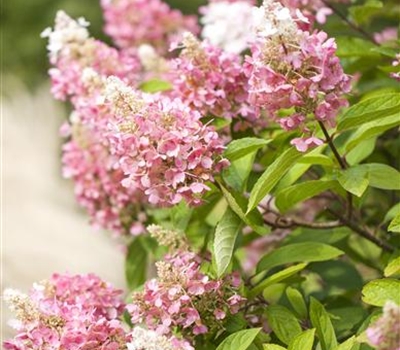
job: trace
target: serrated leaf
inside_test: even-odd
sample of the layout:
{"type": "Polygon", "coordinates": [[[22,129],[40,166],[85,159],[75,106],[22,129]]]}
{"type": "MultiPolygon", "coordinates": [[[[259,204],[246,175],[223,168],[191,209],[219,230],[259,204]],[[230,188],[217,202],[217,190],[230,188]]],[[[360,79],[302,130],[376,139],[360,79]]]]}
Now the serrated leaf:
{"type": "Polygon", "coordinates": [[[315,298],[311,297],[310,302],[310,316],[311,322],[317,333],[321,346],[322,350],[331,350],[336,348],[338,344],[337,343],[335,332],[331,321],[327,312],[322,304],[318,301],[315,298]]]}
{"type": "Polygon", "coordinates": [[[390,261],[388,265],[386,267],[384,271],[384,275],[385,277],[389,277],[393,275],[400,274],[400,256],[399,256],[390,261]]]}
{"type": "Polygon", "coordinates": [[[287,349],[281,346],[274,344],[264,344],[263,346],[263,350],[287,350],[287,349]]]}
{"type": "Polygon", "coordinates": [[[140,84],[139,89],[143,91],[143,92],[152,93],[167,91],[172,89],[172,85],[170,82],[162,80],[157,79],[153,79],[144,82],[140,84]]]}
{"type": "Polygon", "coordinates": [[[127,283],[129,289],[132,290],[143,284],[146,280],[147,256],[147,252],[145,248],[142,243],[140,238],[135,238],[131,243],[128,248],[125,263],[125,275],[127,283]]]}
{"type": "Polygon", "coordinates": [[[388,300],[394,301],[398,305],[400,305],[400,281],[395,279],[388,278],[382,279],[374,280],[365,285],[362,291],[362,299],[365,303],[376,306],[383,306],[388,300]]]}
{"type": "Polygon", "coordinates": [[[321,180],[312,180],[291,186],[282,190],[277,193],[275,203],[278,208],[282,213],[286,211],[300,202],[304,201],[317,195],[328,190],[338,187],[338,184],[336,180],[327,181],[321,180]]]}
{"type": "Polygon", "coordinates": [[[399,233],[400,231],[400,214],[397,214],[390,223],[388,229],[389,232],[394,232],[399,233]]]}
{"type": "Polygon", "coordinates": [[[286,307],[279,305],[271,305],[267,307],[265,312],[267,317],[268,323],[271,328],[279,340],[285,344],[289,344],[292,339],[301,333],[301,327],[298,320],[286,307]]]}
{"type": "Polygon", "coordinates": [[[256,286],[250,291],[248,295],[249,299],[253,298],[259,294],[266,288],[272,285],[280,282],[290,277],[304,269],[307,265],[307,263],[302,263],[292,266],[291,266],[270,276],[264,280],[256,286]]]}
{"type": "Polygon", "coordinates": [[[360,126],[351,136],[347,141],[345,148],[348,153],[350,151],[362,142],[369,139],[380,135],[385,132],[385,131],[397,126],[400,125],[400,112],[397,112],[384,118],[367,123],[360,126]]]}
{"type": "Polygon", "coordinates": [[[262,328],[255,328],[253,329],[248,329],[240,331],[230,335],[226,338],[223,341],[217,348],[216,350],[244,350],[248,349],[257,336],[261,329],[262,328]]]}
{"type": "Polygon", "coordinates": [[[238,139],[233,141],[229,143],[225,152],[223,155],[231,161],[233,161],[249,154],[263,147],[272,141],[253,137],[245,137],[247,138],[238,139]]]}
{"type": "Polygon", "coordinates": [[[400,93],[388,93],[388,94],[377,96],[363,100],[349,108],[342,116],[339,121],[338,130],[341,131],[359,126],[372,121],[384,118],[399,112],[400,106],[400,93]]]}
{"type": "Polygon", "coordinates": [[[257,266],[257,273],[265,270],[269,270],[274,267],[288,263],[303,262],[312,262],[329,260],[337,257],[343,254],[341,250],[323,243],[309,242],[303,243],[295,243],[278,248],[267,254],[260,260],[257,266]]]}
{"type": "Polygon", "coordinates": [[[315,333],[315,329],[309,329],[296,336],[290,343],[288,349],[289,350],[312,350],[312,348],[314,341],[315,333]]]}
{"type": "Polygon", "coordinates": [[[292,287],[288,287],[286,290],[286,295],[292,307],[299,316],[300,318],[305,319],[307,318],[308,312],[306,304],[303,296],[300,291],[292,287]]]}
{"type": "Polygon", "coordinates": [[[281,154],[265,171],[258,180],[254,186],[251,192],[247,210],[249,212],[256,207],[259,203],[274,187],[278,182],[288,171],[298,159],[303,155],[294,148],[290,148],[281,154]]]}
{"type": "Polygon", "coordinates": [[[242,222],[240,218],[232,211],[229,207],[218,224],[216,228],[214,240],[214,252],[216,265],[217,269],[217,273],[218,277],[222,276],[225,272],[229,265],[231,261],[237,236],[242,228],[242,222]]]}

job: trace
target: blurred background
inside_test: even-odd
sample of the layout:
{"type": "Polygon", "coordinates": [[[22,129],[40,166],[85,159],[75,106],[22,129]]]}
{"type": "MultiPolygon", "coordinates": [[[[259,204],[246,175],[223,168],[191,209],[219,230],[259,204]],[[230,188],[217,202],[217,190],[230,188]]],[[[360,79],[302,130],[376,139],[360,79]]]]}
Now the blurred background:
{"type": "MultiPolygon", "coordinates": [[[[90,32],[96,38],[109,42],[102,32],[103,21],[99,0],[61,0],[9,0],[1,3],[0,33],[2,41],[1,66],[2,162],[1,166],[2,186],[2,200],[1,215],[2,219],[1,290],[10,287],[27,291],[33,283],[47,278],[54,272],[86,273],[93,272],[119,287],[124,287],[124,256],[118,243],[106,232],[97,232],[89,225],[88,218],[75,202],[72,184],[61,178],[60,149],[62,141],[57,131],[68,112],[68,106],[55,101],[50,95],[47,71],[49,67],[46,49],[46,40],[40,39],[40,34],[46,27],[53,26],[56,10],[63,9],[73,17],[84,17],[91,23],[90,32]]],[[[1,332],[2,341],[12,336],[12,329],[6,324],[11,315],[2,303],[1,332]]],[[[202,0],[181,1],[170,1],[173,7],[179,7],[186,12],[195,12],[202,0]]]]}

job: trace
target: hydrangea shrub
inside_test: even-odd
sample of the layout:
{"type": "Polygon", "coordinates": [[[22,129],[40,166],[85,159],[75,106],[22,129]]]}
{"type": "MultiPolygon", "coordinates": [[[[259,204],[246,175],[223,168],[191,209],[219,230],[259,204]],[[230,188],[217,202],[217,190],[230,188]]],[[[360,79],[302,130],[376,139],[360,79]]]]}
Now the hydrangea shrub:
{"type": "Polygon", "coordinates": [[[160,0],[101,0],[106,32],[114,43],[109,45],[90,37],[88,21],[57,12],[54,28],[46,29],[41,36],[47,37],[53,97],[68,102],[72,112],[60,131],[65,140],[62,150],[63,175],[73,181],[77,201],[87,212],[93,225],[108,230],[125,243],[127,291],[117,290],[94,274],[82,275],[55,274],[46,281],[36,283],[28,294],[7,288],[2,295],[16,315],[10,323],[17,335],[4,343],[4,349],[21,350],[173,350],[369,350],[400,350],[400,218],[399,127],[400,123],[399,44],[396,22],[400,9],[394,1],[357,3],[330,0],[291,1],[211,0],[199,8],[197,15],[185,15],[160,0]]]}

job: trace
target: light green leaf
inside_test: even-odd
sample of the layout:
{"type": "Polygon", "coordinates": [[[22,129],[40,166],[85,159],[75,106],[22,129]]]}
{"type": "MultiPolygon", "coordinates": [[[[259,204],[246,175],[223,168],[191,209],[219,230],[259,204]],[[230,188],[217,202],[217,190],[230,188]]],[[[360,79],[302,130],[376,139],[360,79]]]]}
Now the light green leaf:
{"type": "Polygon", "coordinates": [[[363,100],[349,108],[341,117],[338,126],[338,130],[341,131],[359,126],[372,121],[385,118],[398,112],[400,108],[400,93],[390,93],[378,96],[363,100]]]}
{"type": "Polygon", "coordinates": [[[270,228],[264,225],[262,218],[259,212],[255,210],[251,212],[247,215],[244,212],[244,208],[245,210],[247,204],[247,200],[243,197],[238,194],[234,194],[233,191],[228,191],[221,183],[219,185],[224,196],[230,207],[236,214],[240,219],[248,225],[256,232],[261,235],[266,234],[270,232],[270,228]]]}
{"type": "Polygon", "coordinates": [[[256,337],[260,333],[261,328],[255,328],[253,329],[248,329],[237,332],[230,335],[226,338],[223,341],[217,348],[216,350],[244,350],[248,349],[256,337]]]}
{"type": "Polygon", "coordinates": [[[225,272],[229,265],[231,261],[234,249],[236,239],[238,234],[242,228],[242,222],[240,218],[231,210],[233,209],[228,208],[216,228],[214,242],[214,251],[215,259],[217,270],[218,277],[222,276],[225,272]]]}
{"type": "Polygon", "coordinates": [[[144,283],[146,279],[147,257],[147,253],[145,248],[142,243],[141,239],[140,237],[133,240],[129,246],[125,262],[125,275],[127,283],[129,289],[132,290],[138,287],[144,283]]]}
{"type": "Polygon", "coordinates": [[[288,278],[302,270],[307,266],[307,263],[302,263],[292,266],[291,266],[270,276],[264,280],[252,289],[249,293],[248,297],[249,299],[253,298],[259,294],[266,288],[272,285],[280,282],[288,278]]]}
{"type": "Polygon", "coordinates": [[[400,215],[400,203],[397,203],[397,204],[390,208],[390,209],[386,214],[384,220],[384,222],[387,222],[393,219],[398,215],[400,215]]]}
{"type": "Polygon", "coordinates": [[[368,174],[364,167],[353,167],[342,171],[339,173],[338,180],[342,187],[347,191],[359,197],[361,197],[365,191],[368,187],[369,183],[368,174]]]}
{"type": "Polygon", "coordinates": [[[321,180],[312,180],[291,186],[278,192],[276,196],[276,200],[275,204],[282,213],[286,211],[300,202],[304,201],[317,195],[333,188],[338,187],[338,184],[336,180],[327,181],[321,180]]]}
{"type": "Polygon", "coordinates": [[[400,172],[397,170],[387,165],[378,163],[371,163],[369,164],[365,164],[359,165],[366,167],[368,172],[370,186],[381,189],[392,190],[400,190],[400,172]]]}
{"type": "Polygon", "coordinates": [[[370,122],[362,125],[358,128],[355,131],[347,141],[345,148],[348,153],[350,151],[362,142],[369,139],[380,135],[385,132],[385,131],[397,126],[400,125],[400,112],[396,112],[387,117],[370,122]]]}
{"type": "Polygon", "coordinates": [[[362,291],[362,299],[365,303],[376,306],[383,306],[388,300],[394,301],[398,305],[400,305],[400,281],[395,279],[387,278],[385,279],[380,279],[374,280],[365,285],[362,291]]]}
{"type": "Polygon", "coordinates": [[[360,38],[345,36],[337,36],[336,40],[338,48],[337,51],[337,55],[341,58],[358,58],[363,57],[374,58],[379,59],[380,55],[377,53],[372,51],[373,48],[375,48],[375,45],[368,41],[364,40],[360,38]]]}
{"type": "Polygon", "coordinates": [[[325,155],[321,154],[308,154],[301,158],[298,162],[298,163],[305,164],[320,165],[329,167],[333,167],[334,163],[331,158],[325,155]]]}
{"type": "Polygon", "coordinates": [[[353,347],[356,343],[357,345],[357,340],[355,336],[352,336],[352,337],[348,339],[343,343],[338,346],[335,350],[352,350],[353,347]]]}
{"type": "Polygon", "coordinates": [[[274,250],[263,257],[259,262],[257,268],[257,273],[265,270],[269,270],[274,267],[285,264],[297,262],[310,262],[323,261],[333,259],[343,254],[343,252],[336,248],[322,243],[310,242],[303,243],[296,243],[284,246],[274,250]]]}
{"type": "Polygon", "coordinates": [[[338,344],[337,343],[335,332],[331,321],[327,312],[322,304],[318,301],[315,298],[311,297],[310,306],[310,317],[312,325],[316,328],[316,330],[321,346],[322,350],[331,350],[336,348],[338,344]]]}
{"type": "Polygon", "coordinates": [[[286,290],[286,295],[292,307],[298,315],[300,318],[305,319],[307,318],[308,312],[306,304],[303,296],[300,291],[292,287],[288,287],[286,290]]]}
{"type": "Polygon", "coordinates": [[[346,155],[346,160],[349,165],[352,166],[360,163],[365,159],[372,154],[375,148],[376,141],[376,137],[362,141],[364,142],[361,142],[349,152],[346,155]]]}
{"type": "Polygon", "coordinates": [[[384,275],[385,277],[389,277],[393,275],[400,274],[400,256],[399,256],[390,261],[388,265],[386,267],[384,271],[384,275]]]}
{"type": "Polygon", "coordinates": [[[270,140],[261,139],[253,137],[245,137],[247,138],[238,139],[233,141],[229,143],[225,152],[223,155],[231,161],[233,161],[249,154],[263,147],[272,141],[270,140]]]}
{"type": "Polygon", "coordinates": [[[389,232],[394,232],[399,233],[400,231],[400,214],[397,214],[390,223],[388,229],[389,232]]]}
{"type": "Polygon", "coordinates": [[[236,192],[243,192],[246,187],[247,180],[251,172],[254,161],[256,155],[256,151],[232,162],[229,167],[223,170],[222,176],[226,184],[233,188],[236,192]]]}
{"type": "Polygon", "coordinates": [[[303,155],[294,148],[290,148],[281,154],[265,171],[258,180],[254,186],[251,193],[247,210],[249,212],[256,207],[263,198],[271,191],[281,178],[282,178],[298,159],[303,155]]]}
{"type": "Polygon", "coordinates": [[[285,350],[287,349],[283,347],[275,344],[264,344],[263,346],[263,350],[285,350]]]}
{"type": "Polygon", "coordinates": [[[152,93],[160,92],[170,90],[172,89],[172,85],[170,82],[162,80],[157,79],[153,79],[144,82],[140,84],[139,89],[143,91],[143,92],[152,93]]]}
{"type": "Polygon", "coordinates": [[[288,349],[289,350],[312,350],[313,342],[314,344],[315,329],[309,329],[296,336],[290,343],[288,349]]]}
{"type": "Polygon", "coordinates": [[[266,308],[266,314],[269,325],[279,340],[285,344],[289,344],[292,339],[296,336],[302,332],[301,327],[298,320],[286,307],[279,305],[271,305],[266,308]]]}

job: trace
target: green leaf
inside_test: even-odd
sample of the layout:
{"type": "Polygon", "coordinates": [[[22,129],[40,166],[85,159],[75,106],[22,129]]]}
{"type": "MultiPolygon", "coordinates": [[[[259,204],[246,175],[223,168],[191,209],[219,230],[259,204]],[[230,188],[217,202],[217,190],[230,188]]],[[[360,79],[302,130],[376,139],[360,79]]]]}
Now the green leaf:
{"type": "Polygon", "coordinates": [[[352,337],[348,339],[343,343],[338,346],[335,350],[352,350],[353,347],[356,343],[357,345],[357,340],[355,336],[352,336],[352,337]]]}
{"type": "Polygon", "coordinates": [[[379,59],[380,55],[377,53],[372,51],[373,48],[375,48],[375,45],[368,41],[364,40],[360,38],[345,36],[337,36],[336,40],[338,48],[336,54],[341,58],[361,58],[359,57],[366,58],[364,57],[370,58],[374,58],[379,59]]]}
{"type": "Polygon", "coordinates": [[[261,139],[253,137],[245,137],[247,138],[238,139],[233,141],[229,143],[225,152],[223,155],[231,161],[233,161],[249,154],[263,147],[272,141],[270,140],[261,139]]]}
{"type": "Polygon", "coordinates": [[[301,158],[298,162],[298,163],[305,164],[320,165],[329,167],[333,167],[335,165],[334,164],[333,160],[329,157],[323,154],[308,154],[301,158]]]}
{"type": "Polygon", "coordinates": [[[387,278],[385,279],[380,279],[374,280],[365,285],[362,291],[362,299],[365,303],[376,306],[383,306],[388,300],[394,301],[398,305],[400,305],[400,281],[395,279],[387,278]]]}
{"type": "Polygon", "coordinates": [[[347,163],[351,166],[361,163],[361,162],[372,154],[375,148],[376,141],[376,137],[368,139],[360,143],[349,152],[346,155],[346,159],[347,163]]]}
{"type": "Polygon", "coordinates": [[[354,21],[358,24],[365,24],[369,23],[373,15],[374,15],[380,12],[383,6],[382,2],[381,1],[373,0],[369,0],[360,5],[352,6],[349,8],[349,12],[354,21]]]}
{"type": "Polygon", "coordinates": [[[390,223],[388,229],[389,232],[394,232],[399,233],[400,231],[400,214],[397,214],[390,223]]]}
{"type": "Polygon", "coordinates": [[[233,188],[236,192],[243,192],[246,188],[247,180],[252,170],[252,168],[256,154],[256,152],[254,152],[232,162],[229,167],[223,170],[222,176],[226,184],[233,188]]]}
{"type": "Polygon", "coordinates": [[[269,193],[282,177],[293,165],[303,155],[294,148],[290,148],[280,155],[265,171],[258,180],[254,186],[251,193],[247,210],[249,212],[256,207],[263,198],[269,193]]]}
{"type": "Polygon", "coordinates": [[[312,180],[291,186],[282,190],[277,193],[275,203],[278,208],[282,213],[294,206],[298,203],[304,201],[317,195],[333,188],[338,187],[338,184],[336,180],[327,181],[321,180],[312,180]]]}
{"type": "Polygon", "coordinates": [[[389,277],[393,275],[400,274],[400,256],[399,256],[390,261],[388,265],[386,267],[384,271],[384,275],[385,277],[389,277]]]}
{"type": "Polygon", "coordinates": [[[286,307],[279,305],[271,305],[266,308],[266,315],[269,325],[279,340],[285,344],[289,344],[294,337],[301,333],[301,327],[298,320],[286,307]]]}
{"type": "Polygon", "coordinates": [[[253,298],[259,294],[266,288],[272,285],[280,282],[288,278],[302,270],[307,266],[307,263],[302,263],[292,266],[291,266],[270,276],[264,280],[252,289],[249,293],[248,297],[249,299],[253,298]]]}
{"type": "Polygon", "coordinates": [[[296,336],[290,343],[288,349],[289,350],[312,350],[313,342],[314,344],[315,329],[309,329],[296,336]]]}
{"type": "Polygon", "coordinates": [[[327,312],[322,304],[315,299],[316,298],[311,297],[310,304],[310,317],[312,325],[316,328],[316,330],[321,346],[322,350],[331,350],[336,348],[338,344],[337,343],[335,332],[331,321],[327,312]]]}
{"type": "Polygon", "coordinates": [[[140,237],[133,240],[129,246],[125,262],[125,275],[127,283],[129,289],[132,290],[138,287],[143,284],[146,280],[147,257],[147,253],[145,248],[140,238],[140,237]]]}
{"type": "Polygon", "coordinates": [[[214,240],[214,250],[215,260],[217,268],[217,273],[218,277],[222,276],[225,272],[229,265],[231,261],[234,249],[236,239],[238,234],[242,228],[242,222],[240,218],[232,211],[232,209],[228,208],[216,228],[214,240]]]}
{"type": "Polygon", "coordinates": [[[303,296],[300,291],[292,287],[288,287],[286,290],[286,295],[292,307],[298,315],[300,318],[305,319],[307,318],[308,312],[306,304],[303,296]]]}
{"type": "Polygon", "coordinates": [[[348,237],[352,232],[349,228],[345,227],[338,227],[330,229],[317,229],[307,228],[302,227],[294,230],[284,241],[284,245],[296,243],[311,242],[324,243],[330,245],[341,241],[348,237]]]}
{"type": "Polygon", "coordinates": [[[262,328],[255,328],[253,329],[248,329],[237,332],[232,334],[223,340],[223,342],[218,346],[216,350],[244,350],[248,349],[257,336],[261,329],[262,328]]]}
{"type": "Polygon", "coordinates": [[[387,212],[383,221],[386,222],[387,222],[394,219],[397,215],[400,215],[400,203],[397,203],[397,204],[390,208],[391,209],[387,212]]]}
{"type": "Polygon", "coordinates": [[[365,191],[368,187],[369,183],[368,175],[366,169],[362,167],[363,168],[357,167],[353,167],[340,172],[338,177],[338,181],[345,190],[359,197],[361,197],[365,191]]]}
{"type": "Polygon", "coordinates": [[[256,232],[261,235],[266,234],[270,232],[270,227],[263,225],[263,220],[259,212],[255,210],[251,212],[247,215],[243,212],[247,205],[247,200],[243,197],[237,194],[232,191],[228,191],[223,185],[219,183],[219,185],[224,196],[230,207],[236,214],[240,219],[248,225],[256,232]]]}
{"type": "Polygon", "coordinates": [[[375,120],[371,122],[363,124],[358,128],[355,131],[347,141],[345,148],[348,153],[350,151],[362,142],[369,139],[380,135],[385,132],[385,131],[397,126],[400,125],[400,111],[381,119],[375,120]]]}
{"type": "Polygon", "coordinates": [[[389,93],[387,94],[365,99],[349,108],[342,116],[338,125],[338,130],[341,131],[359,126],[372,121],[384,118],[399,112],[400,106],[400,93],[389,93]]]}
{"type": "Polygon", "coordinates": [[[284,246],[274,250],[263,257],[259,262],[257,268],[257,272],[268,270],[274,267],[285,264],[297,262],[312,262],[329,260],[337,257],[343,254],[343,252],[336,248],[325,244],[313,242],[308,242],[304,243],[296,243],[284,246]]]}
{"type": "Polygon", "coordinates": [[[152,93],[160,92],[170,90],[172,89],[172,85],[170,82],[162,80],[157,79],[153,79],[144,82],[140,84],[139,89],[143,91],[143,92],[152,93]]]}
{"type": "Polygon", "coordinates": [[[287,349],[283,347],[275,344],[264,344],[263,346],[263,350],[285,350],[287,349]]]}

